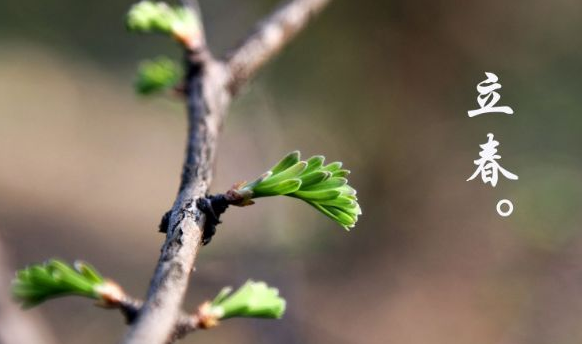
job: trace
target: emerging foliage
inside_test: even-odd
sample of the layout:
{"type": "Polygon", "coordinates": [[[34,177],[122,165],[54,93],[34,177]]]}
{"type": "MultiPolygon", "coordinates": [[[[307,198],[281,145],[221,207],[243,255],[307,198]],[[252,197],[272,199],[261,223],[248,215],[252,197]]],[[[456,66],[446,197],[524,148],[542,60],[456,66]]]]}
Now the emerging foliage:
{"type": "Polygon", "coordinates": [[[200,26],[195,14],[189,9],[181,6],[169,6],[167,3],[144,0],[133,5],[128,12],[126,19],[126,23],[128,30],[136,32],[169,34],[174,36],[179,39],[187,35],[199,32],[200,26]]]}
{"type": "Polygon", "coordinates": [[[342,168],[342,162],[334,162],[324,165],[325,158],[319,155],[312,157],[305,161],[300,161],[300,152],[296,151],[290,153],[268,171],[252,182],[239,185],[233,191],[242,197],[241,206],[252,203],[251,199],[270,196],[283,195],[301,199],[335,221],[347,230],[353,227],[361,213],[361,209],[357,201],[356,190],[349,186],[346,178],[351,171],[342,168]]]}
{"type": "Polygon", "coordinates": [[[264,282],[257,282],[250,280],[233,293],[230,287],[223,288],[221,291],[210,304],[210,313],[214,315],[218,319],[225,319],[235,317],[272,318],[277,319],[281,318],[285,311],[286,301],[278,295],[278,290],[269,286],[264,282]]]}
{"type": "Polygon", "coordinates": [[[189,9],[179,6],[173,7],[164,2],[157,2],[145,0],[137,3],[132,6],[127,14],[126,23],[129,30],[137,32],[171,34],[175,32],[176,28],[183,26],[190,26],[197,25],[196,16],[189,9]]]}
{"type": "Polygon", "coordinates": [[[12,292],[15,298],[26,308],[35,306],[51,298],[69,295],[79,295],[98,300],[103,299],[100,290],[107,282],[93,267],[86,263],[79,261],[75,262],[73,267],[59,260],[53,259],[41,264],[36,264],[28,267],[17,272],[16,278],[13,282],[12,292]]]}
{"type": "Polygon", "coordinates": [[[146,95],[165,90],[174,86],[182,77],[182,71],[180,67],[177,63],[166,57],[160,57],[154,60],[148,60],[144,61],[139,65],[136,79],[134,84],[136,92],[140,94],[146,95]]]}

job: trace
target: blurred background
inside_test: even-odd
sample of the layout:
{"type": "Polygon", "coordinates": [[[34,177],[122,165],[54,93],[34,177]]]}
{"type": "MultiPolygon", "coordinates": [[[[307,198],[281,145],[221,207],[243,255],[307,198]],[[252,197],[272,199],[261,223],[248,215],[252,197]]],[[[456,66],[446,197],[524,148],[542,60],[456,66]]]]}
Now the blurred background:
{"type": "MultiPolygon", "coordinates": [[[[245,89],[232,107],[221,139],[213,192],[223,192],[235,182],[256,177],[289,151],[300,149],[305,156],[324,154],[330,159],[343,161],[352,172],[351,182],[357,188],[364,213],[355,229],[348,233],[303,203],[284,198],[260,200],[254,207],[229,209],[211,244],[200,254],[185,307],[191,309],[226,285],[238,286],[250,277],[276,285],[289,302],[284,321],[229,320],[215,330],[192,334],[184,343],[379,343],[565,344],[582,342],[582,211],[582,152],[582,40],[582,2],[573,0],[460,1],[336,1],[245,89]],[[500,143],[501,165],[520,176],[518,182],[501,179],[496,189],[477,180],[466,182],[489,131],[500,143]],[[492,114],[469,119],[466,111],[477,108],[475,87],[487,71],[497,73],[502,84],[500,105],[512,106],[515,116],[492,114]],[[514,201],[514,215],[502,219],[494,208],[503,197],[514,201]]],[[[144,296],[164,238],[157,230],[158,221],[174,200],[179,181],[186,130],[183,103],[169,95],[146,100],[133,94],[133,73],[139,60],[165,54],[180,58],[179,47],[163,37],[130,35],[124,30],[123,17],[132,1],[5,1],[0,1],[0,235],[13,269],[52,257],[88,260],[134,295],[144,296]]],[[[117,341],[127,331],[119,312],[97,309],[84,299],[65,297],[45,304],[28,313],[44,319],[44,328],[60,343],[108,343],[117,341]]],[[[238,42],[252,26],[276,5],[276,0],[201,0],[209,44],[218,56],[238,42]]]]}

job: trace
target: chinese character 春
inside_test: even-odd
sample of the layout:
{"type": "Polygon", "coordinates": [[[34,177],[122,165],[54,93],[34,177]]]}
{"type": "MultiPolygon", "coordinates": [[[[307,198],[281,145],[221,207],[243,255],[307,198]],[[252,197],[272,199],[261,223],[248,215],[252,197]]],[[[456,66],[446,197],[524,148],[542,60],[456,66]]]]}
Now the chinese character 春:
{"type": "Polygon", "coordinates": [[[476,88],[479,93],[477,100],[480,107],[479,109],[467,111],[470,118],[472,117],[487,113],[494,113],[498,112],[508,114],[514,114],[513,110],[508,106],[495,106],[502,96],[495,91],[503,87],[498,83],[497,84],[498,78],[494,73],[485,72],[487,79],[478,84],[476,88]]]}
{"type": "Polygon", "coordinates": [[[475,178],[480,174],[484,184],[489,183],[494,187],[496,186],[498,179],[499,171],[506,178],[512,180],[517,180],[518,176],[506,170],[496,161],[502,157],[497,154],[497,146],[499,146],[499,142],[495,140],[493,133],[487,134],[488,142],[480,145],[481,149],[480,155],[480,159],[474,160],[474,164],[478,166],[474,173],[467,181],[473,180],[475,178]]]}

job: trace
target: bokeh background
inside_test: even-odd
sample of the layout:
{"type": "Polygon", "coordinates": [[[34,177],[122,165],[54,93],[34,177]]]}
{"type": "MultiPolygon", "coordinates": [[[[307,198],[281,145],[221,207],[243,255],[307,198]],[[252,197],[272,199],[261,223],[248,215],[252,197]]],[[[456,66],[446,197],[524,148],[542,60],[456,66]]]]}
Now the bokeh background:
{"type": "MultiPolygon", "coordinates": [[[[349,234],[305,204],[289,199],[266,199],[249,208],[229,210],[213,241],[200,255],[185,307],[191,309],[226,285],[238,285],[252,277],[277,286],[290,303],[284,321],[229,320],[215,330],[192,334],[184,343],[232,343],[565,344],[582,342],[582,245],[581,229],[582,179],[581,167],[582,127],[582,2],[574,0],[461,1],[337,1],[332,5],[248,86],[233,106],[220,143],[214,191],[222,192],[236,181],[253,178],[286,153],[299,148],[306,155],[323,154],[350,167],[364,213],[357,227],[349,234]],[[520,176],[518,181],[501,180],[497,187],[465,181],[474,171],[473,162],[490,131],[500,142],[501,165],[520,176]],[[477,107],[475,84],[485,79],[484,71],[496,72],[502,85],[502,102],[517,113],[468,118],[466,112],[477,107]],[[516,210],[509,219],[498,216],[494,207],[501,198],[512,199],[516,210]]],[[[156,225],[175,197],[183,155],[186,122],[182,103],[170,95],[145,100],[133,94],[132,79],[138,60],[165,54],[180,58],[180,50],[166,38],[130,35],[124,31],[123,16],[132,1],[5,1],[0,1],[0,235],[13,269],[51,257],[88,260],[136,296],[144,296],[163,238],[156,225]]],[[[67,298],[47,303],[30,313],[42,317],[57,343],[105,343],[118,341],[126,329],[120,314],[95,308],[85,299],[67,298]]],[[[274,8],[276,0],[201,0],[210,46],[218,56],[238,42],[257,20],[274,8]]]]}

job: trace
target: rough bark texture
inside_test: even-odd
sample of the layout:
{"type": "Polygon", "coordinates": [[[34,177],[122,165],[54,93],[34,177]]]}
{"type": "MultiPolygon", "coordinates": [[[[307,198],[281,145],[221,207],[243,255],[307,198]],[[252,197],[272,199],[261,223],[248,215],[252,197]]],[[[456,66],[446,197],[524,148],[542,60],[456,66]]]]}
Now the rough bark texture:
{"type": "Polygon", "coordinates": [[[219,132],[232,96],[246,80],[247,80],[287,42],[305,26],[311,15],[320,10],[330,0],[294,0],[279,8],[275,13],[260,24],[252,35],[223,62],[215,60],[204,47],[196,51],[187,52],[186,63],[187,67],[186,88],[189,125],[186,154],[178,196],[170,212],[166,237],[157,266],[149,288],[147,298],[134,323],[122,342],[128,344],[149,343],[153,344],[164,343],[172,340],[176,324],[182,315],[181,306],[188,284],[190,274],[194,267],[196,257],[201,246],[206,217],[197,207],[198,200],[205,197],[211,182],[219,132]]]}
{"type": "Polygon", "coordinates": [[[125,343],[165,343],[173,330],[181,311],[181,306],[195,259],[201,246],[205,216],[196,206],[198,199],[205,197],[212,179],[212,168],[216,154],[218,134],[229,98],[228,93],[223,91],[226,78],[226,70],[223,65],[213,60],[206,50],[190,52],[187,57],[188,70],[186,87],[189,121],[189,127],[186,154],[179,194],[172,208],[166,237],[156,270],[151,282],[146,301],[135,323],[125,338],[125,343]]]}
{"type": "MultiPolygon", "coordinates": [[[[190,314],[182,313],[178,317],[176,323],[167,343],[174,343],[175,341],[184,337],[189,333],[197,330],[203,327],[199,313],[190,314]]],[[[127,324],[133,324],[136,320],[143,306],[143,301],[127,297],[114,307],[118,308],[125,317],[127,324]]]]}

